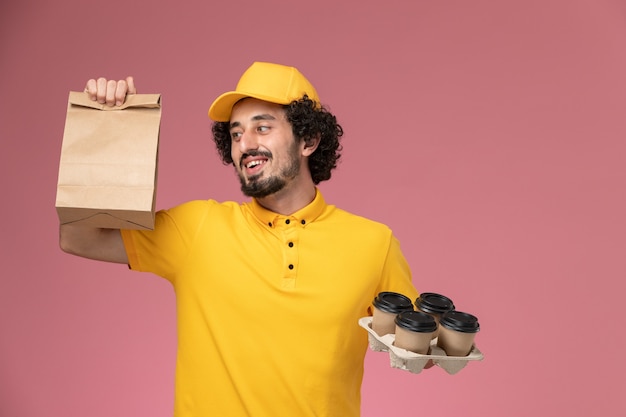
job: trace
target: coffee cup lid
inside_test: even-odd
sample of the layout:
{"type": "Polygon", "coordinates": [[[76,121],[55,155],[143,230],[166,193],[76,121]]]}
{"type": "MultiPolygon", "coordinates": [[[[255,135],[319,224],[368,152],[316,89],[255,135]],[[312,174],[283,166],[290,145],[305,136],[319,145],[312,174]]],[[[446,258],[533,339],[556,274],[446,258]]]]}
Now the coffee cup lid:
{"type": "Polygon", "coordinates": [[[440,320],[440,325],[449,329],[465,333],[475,333],[479,331],[480,327],[477,317],[471,314],[454,310],[453,311],[449,311],[443,314],[440,320]]]}
{"type": "Polygon", "coordinates": [[[394,292],[380,292],[377,296],[373,301],[373,306],[381,310],[392,313],[399,313],[405,311],[413,310],[413,305],[410,299],[406,296],[402,294],[394,292]]]}
{"type": "Polygon", "coordinates": [[[420,293],[420,296],[416,299],[415,303],[416,307],[422,311],[427,313],[442,314],[448,311],[456,309],[451,299],[443,295],[435,293],[430,292],[420,293]]]}
{"type": "Polygon", "coordinates": [[[437,324],[433,316],[420,311],[407,311],[399,313],[396,317],[395,322],[398,326],[408,330],[423,333],[427,333],[434,332],[437,328],[437,324]]]}

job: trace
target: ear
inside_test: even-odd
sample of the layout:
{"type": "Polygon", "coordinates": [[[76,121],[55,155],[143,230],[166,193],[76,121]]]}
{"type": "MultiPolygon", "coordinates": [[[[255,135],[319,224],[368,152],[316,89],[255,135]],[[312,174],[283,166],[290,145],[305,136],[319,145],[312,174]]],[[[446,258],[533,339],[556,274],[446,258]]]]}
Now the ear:
{"type": "Polygon", "coordinates": [[[303,141],[304,147],[303,145],[302,154],[304,156],[310,156],[317,148],[320,142],[320,136],[319,134],[303,141]]]}

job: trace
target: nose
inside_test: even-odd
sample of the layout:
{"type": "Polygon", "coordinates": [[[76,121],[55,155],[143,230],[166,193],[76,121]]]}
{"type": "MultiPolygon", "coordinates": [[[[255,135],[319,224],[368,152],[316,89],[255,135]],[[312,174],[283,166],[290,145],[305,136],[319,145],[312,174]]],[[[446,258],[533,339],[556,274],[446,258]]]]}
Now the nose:
{"type": "Polygon", "coordinates": [[[250,150],[256,150],[259,146],[258,139],[254,133],[249,131],[244,131],[241,135],[238,142],[238,146],[241,153],[245,153],[250,150]]]}

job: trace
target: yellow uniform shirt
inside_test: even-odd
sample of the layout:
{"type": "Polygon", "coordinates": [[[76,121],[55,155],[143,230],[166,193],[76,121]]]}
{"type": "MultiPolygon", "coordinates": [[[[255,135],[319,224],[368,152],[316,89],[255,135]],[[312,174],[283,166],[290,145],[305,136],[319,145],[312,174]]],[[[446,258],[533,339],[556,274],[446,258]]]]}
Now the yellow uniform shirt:
{"type": "Polygon", "coordinates": [[[175,404],[175,417],[357,417],[360,413],[360,392],[368,334],[358,326],[358,318],[371,314],[370,305],[379,291],[398,291],[415,300],[417,293],[412,284],[410,270],[390,229],[386,226],[346,212],[326,203],[318,190],[315,200],[308,206],[290,216],[279,215],[263,208],[254,200],[248,203],[194,201],[157,213],[155,231],[122,231],[131,269],[155,273],[167,279],[174,285],[177,303],[178,343],[175,404]]]}

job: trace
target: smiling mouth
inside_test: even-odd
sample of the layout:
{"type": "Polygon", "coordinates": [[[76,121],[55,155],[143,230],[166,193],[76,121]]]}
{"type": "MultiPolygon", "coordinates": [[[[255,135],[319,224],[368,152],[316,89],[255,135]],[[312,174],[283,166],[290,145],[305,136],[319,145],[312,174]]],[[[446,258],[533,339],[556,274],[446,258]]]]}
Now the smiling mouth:
{"type": "Polygon", "coordinates": [[[270,160],[265,157],[257,157],[251,160],[248,160],[244,163],[242,160],[242,170],[244,174],[248,179],[250,181],[255,180],[261,177],[265,164],[270,160]]]}
{"type": "Polygon", "coordinates": [[[254,160],[249,162],[244,166],[248,169],[252,169],[261,165],[264,165],[267,161],[267,159],[262,159],[264,160],[254,160]]]}
{"type": "Polygon", "coordinates": [[[267,151],[255,150],[250,150],[250,151],[241,155],[240,164],[242,174],[246,175],[248,178],[260,176],[263,170],[266,163],[271,160],[271,153],[267,151]]]}

